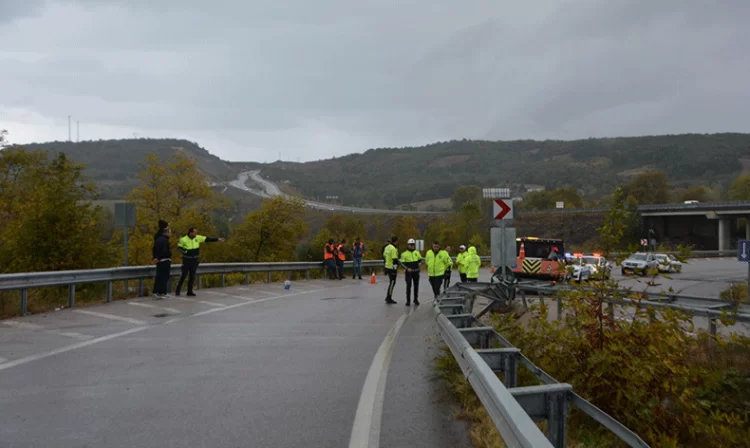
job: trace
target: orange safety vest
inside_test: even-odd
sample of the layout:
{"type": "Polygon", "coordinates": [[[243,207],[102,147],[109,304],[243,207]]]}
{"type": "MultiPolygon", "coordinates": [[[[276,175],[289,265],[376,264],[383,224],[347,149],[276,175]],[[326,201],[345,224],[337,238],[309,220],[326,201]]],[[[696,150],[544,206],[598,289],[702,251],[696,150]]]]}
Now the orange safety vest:
{"type": "Polygon", "coordinates": [[[338,252],[338,256],[339,260],[344,261],[346,260],[346,256],[344,252],[341,250],[343,246],[343,244],[339,244],[336,248],[338,252]]]}
{"type": "Polygon", "coordinates": [[[332,259],[334,258],[334,254],[333,253],[334,249],[333,245],[327,244],[326,243],[324,250],[324,260],[332,259]],[[330,247],[330,251],[328,250],[330,247]]]}

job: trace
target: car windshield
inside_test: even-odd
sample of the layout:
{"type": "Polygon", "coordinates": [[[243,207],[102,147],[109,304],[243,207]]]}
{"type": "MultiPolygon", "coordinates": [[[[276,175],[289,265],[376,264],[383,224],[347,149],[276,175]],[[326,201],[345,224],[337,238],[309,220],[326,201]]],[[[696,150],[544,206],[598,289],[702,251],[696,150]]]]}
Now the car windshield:
{"type": "Polygon", "coordinates": [[[660,261],[668,261],[669,259],[667,255],[663,254],[659,254],[655,255],[655,258],[660,261]]]}
{"type": "Polygon", "coordinates": [[[645,261],[646,259],[646,255],[644,254],[635,254],[631,256],[630,259],[636,261],[645,261]]]}
{"type": "Polygon", "coordinates": [[[595,257],[583,257],[581,260],[581,264],[585,264],[598,265],[599,263],[599,258],[595,257]]]}

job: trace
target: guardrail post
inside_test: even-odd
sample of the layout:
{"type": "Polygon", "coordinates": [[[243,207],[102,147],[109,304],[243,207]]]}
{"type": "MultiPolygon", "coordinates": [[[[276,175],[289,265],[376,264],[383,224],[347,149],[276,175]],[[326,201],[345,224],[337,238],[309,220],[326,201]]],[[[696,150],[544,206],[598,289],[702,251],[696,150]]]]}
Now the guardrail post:
{"type": "Polygon", "coordinates": [[[76,287],[75,284],[70,284],[68,287],[68,307],[70,308],[74,307],[75,303],[75,291],[76,287]]]}
{"type": "Polygon", "coordinates": [[[139,297],[143,297],[145,293],[145,288],[144,281],[143,279],[139,279],[138,282],[138,295],[139,297]]]}
{"type": "Polygon", "coordinates": [[[710,318],[709,319],[709,330],[710,334],[709,343],[709,347],[712,348],[715,346],[717,334],[717,328],[716,319],[710,318]]]}
{"type": "Polygon", "coordinates": [[[112,301],[112,283],[111,281],[107,281],[106,284],[106,302],[109,303],[112,301]]]}
{"type": "Polygon", "coordinates": [[[221,286],[222,288],[226,286],[226,274],[222,273],[221,276],[221,286]]]}
{"type": "Polygon", "coordinates": [[[528,305],[526,297],[526,292],[525,290],[521,290],[521,296],[522,302],[525,308],[528,309],[528,305]]]}
{"type": "Polygon", "coordinates": [[[566,425],[568,410],[568,402],[566,396],[560,393],[550,395],[550,408],[548,424],[548,438],[554,447],[564,448],[566,445],[566,425]]]}
{"type": "Polygon", "coordinates": [[[269,270],[267,273],[266,279],[266,283],[270,283],[271,281],[271,273],[269,270]]]}
{"type": "Polygon", "coordinates": [[[172,286],[172,277],[170,276],[167,282],[167,292],[170,293],[173,291],[172,286]]]}
{"type": "Polygon", "coordinates": [[[557,320],[563,319],[562,318],[562,299],[558,293],[558,297],[556,298],[557,304],[557,320]]]}
{"type": "Polygon", "coordinates": [[[614,304],[613,302],[609,302],[608,305],[609,315],[613,322],[615,321],[615,311],[614,304]]]}
{"type": "Polygon", "coordinates": [[[24,288],[23,288],[21,289],[20,290],[20,315],[23,316],[27,314],[28,290],[24,288]]]}
{"type": "Polygon", "coordinates": [[[249,285],[250,283],[250,274],[248,271],[246,274],[245,272],[244,285],[249,285]]]}
{"type": "Polygon", "coordinates": [[[198,275],[197,278],[197,283],[198,289],[202,289],[203,287],[202,280],[202,276],[198,275]]]}
{"type": "Polygon", "coordinates": [[[308,280],[310,279],[310,272],[309,270],[305,270],[305,279],[308,280]]]}

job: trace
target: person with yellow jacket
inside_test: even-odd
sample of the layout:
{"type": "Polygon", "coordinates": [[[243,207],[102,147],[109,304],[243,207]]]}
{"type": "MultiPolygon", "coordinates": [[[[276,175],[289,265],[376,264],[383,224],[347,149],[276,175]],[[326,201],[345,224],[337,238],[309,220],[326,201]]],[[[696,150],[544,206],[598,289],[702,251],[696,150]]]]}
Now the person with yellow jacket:
{"type": "Polygon", "coordinates": [[[473,245],[468,248],[466,259],[466,274],[468,282],[478,282],[479,270],[481,264],[481,260],[477,253],[476,249],[473,245]]]}
{"type": "Polygon", "coordinates": [[[452,262],[448,253],[444,250],[442,250],[438,241],[434,241],[431,249],[425,254],[425,263],[427,264],[429,281],[436,299],[439,295],[444,279],[444,275],[447,268],[452,262]]]}
{"type": "Polygon", "coordinates": [[[423,259],[420,253],[416,248],[416,241],[410,238],[407,242],[407,250],[402,253],[400,259],[401,263],[406,269],[405,277],[406,283],[406,306],[410,306],[411,298],[411,289],[413,283],[414,291],[414,305],[417,306],[420,304],[418,300],[420,266],[423,262],[423,259]]]}
{"type": "Polygon", "coordinates": [[[394,290],[397,278],[397,267],[400,262],[397,249],[395,245],[397,238],[396,236],[392,236],[383,250],[384,264],[384,269],[389,279],[389,284],[385,301],[388,304],[396,304],[397,302],[392,298],[393,290],[394,290]]]}
{"type": "Polygon", "coordinates": [[[459,253],[456,258],[456,263],[458,267],[459,274],[461,282],[467,282],[466,270],[467,270],[467,261],[468,254],[466,251],[466,245],[459,245],[459,253]]]}
{"type": "Polygon", "coordinates": [[[224,242],[225,238],[214,238],[198,235],[196,227],[191,227],[186,235],[181,238],[178,243],[178,249],[183,255],[182,259],[181,274],[180,278],[177,284],[175,294],[179,296],[181,288],[186,277],[189,275],[188,281],[187,292],[187,296],[196,296],[193,292],[193,287],[197,269],[199,262],[199,249],[201,244],[205,242],[224,242]]]}

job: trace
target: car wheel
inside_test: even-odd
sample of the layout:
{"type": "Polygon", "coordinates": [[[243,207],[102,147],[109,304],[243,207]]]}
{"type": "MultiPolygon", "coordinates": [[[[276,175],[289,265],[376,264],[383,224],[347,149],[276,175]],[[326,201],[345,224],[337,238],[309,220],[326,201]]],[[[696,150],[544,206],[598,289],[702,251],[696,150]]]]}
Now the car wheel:
{"type": "Polygon", "coordinates": [[[623,276],[627,276],[627,274],[625,270],[626,269],[621,269],[621,273],[623,276]]]}
{"type": "Polygon", "coordinates": [[[683,267],[679,266],[675,268],[675,272],[678,273],[680,273],[682,268],[683,267]]]}

